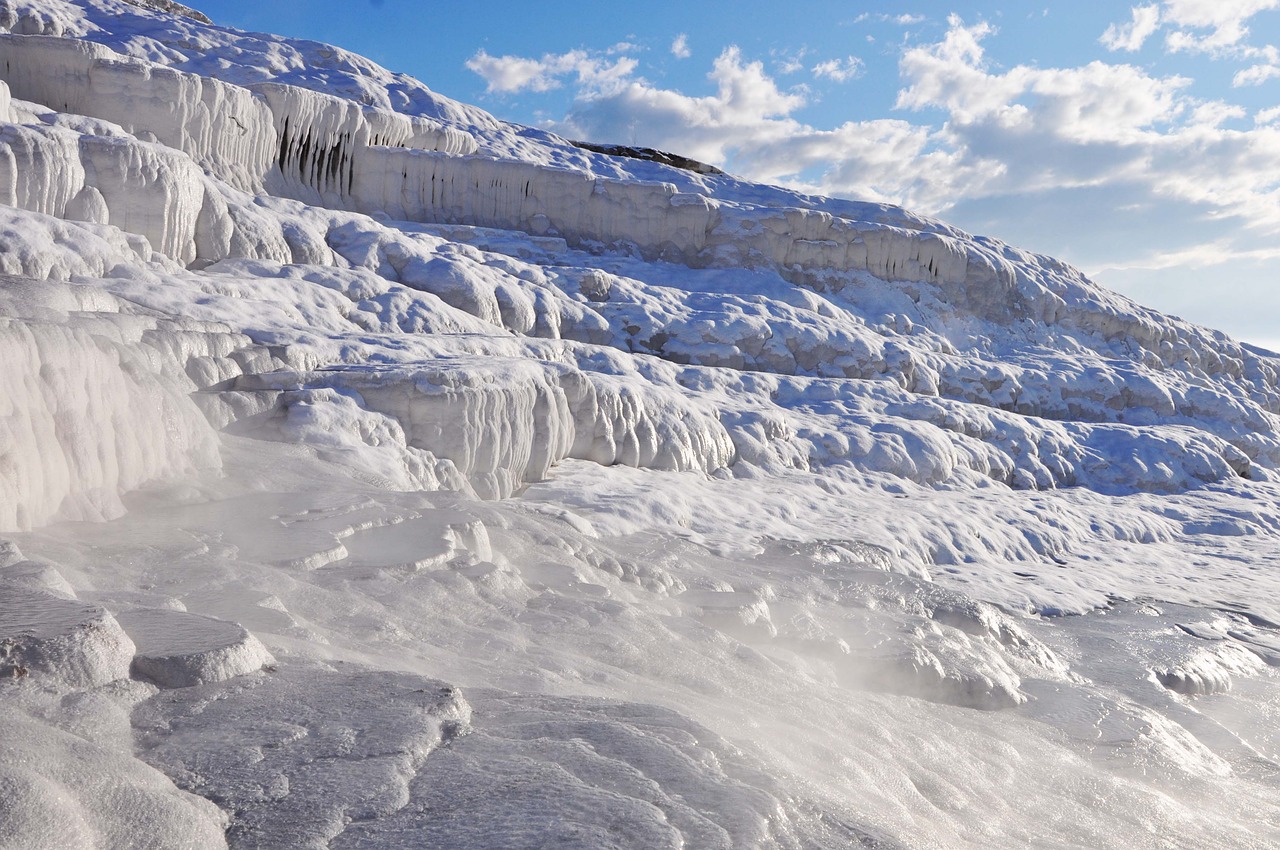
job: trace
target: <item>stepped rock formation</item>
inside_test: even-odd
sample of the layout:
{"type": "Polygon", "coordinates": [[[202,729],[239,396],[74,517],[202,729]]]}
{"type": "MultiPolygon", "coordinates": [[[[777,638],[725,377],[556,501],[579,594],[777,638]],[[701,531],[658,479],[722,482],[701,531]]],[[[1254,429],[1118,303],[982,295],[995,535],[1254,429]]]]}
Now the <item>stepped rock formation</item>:
{"type": "Polygon", "coordinates": [[[575,142],[505,123],[337,48],[220,27],[181,3],[114,0],[0,0],[0,677],[0,813],[0,847],[892,847],[1083,846],[1268,847],[1280,839],[1274,706],[1280,662],[1280,357],[1129,302],[1065,264],[886,205],[822,198],[750,183],[670,154],[575,142]]]}

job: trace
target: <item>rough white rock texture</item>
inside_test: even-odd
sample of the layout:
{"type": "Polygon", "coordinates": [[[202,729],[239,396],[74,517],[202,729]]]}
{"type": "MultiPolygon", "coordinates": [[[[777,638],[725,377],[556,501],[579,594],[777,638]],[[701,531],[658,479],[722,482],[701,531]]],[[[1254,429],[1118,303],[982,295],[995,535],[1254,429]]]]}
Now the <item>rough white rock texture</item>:
{"type": "MultiPolygon", "coordinates": [[[[942,235],[858,222],[807,209],[723,208],[711,196],[680,192],[674,184],[611,179],[525,161],[459,156],[477,151],[476,142],[464,132],[430,120],[370,109],[342,99],[276,83],[255,85],[253,91],[124,56],[93,42],[49,37],[0,35],[0,57],[12,96],[118,124],[128,135],[183,151],[199,166],[239,189],[261,188],[265,180],[276,194],[415,221],[451,222],[562,235],[574,242],[635,245],[644,255],[693,265],[769,263],[796,276],[815,271],[866,270],[885,279],[1012,287],[1012,270],[989,250],[942,235]]],[[[160,201],[108,199],[107,208],[142,202],[152,217],[117,213],[120,228],[148,236],[161,251],[187,263],[195,259],[193,226],[183,219],[204,202],[197,177],[147,162],[130,161],[119,147],[89,151],[94,174],[108,156],[126,184],[137,171],[166,196],[160,201]],[[189,198],[179,197],[186,187],[198,190],[189,198]],[[157,227],[174,219],[168,232],[157,227]]],[[[73,154],[28,136],[7,140],[11,172],[43,174],[42,163],[73,161],[73,154]]],[[[70,199],[13,178],[9,204],[62,216],[70,199]]],[[[79,183],[72,173],[55,188],[70,196],[101,187],[79,183]]],[[[201,259],[220,259],[207,251],[201,259]]]]}
{"type": "Polygon", "coordinates": [[[206,24],[211,23],[210,19],[204,14],[190,7],[172,0],[126,0],[136,6],[190,18],[198,22],[206,24]]]}
{"type": "MultiPolygon", "coordinates": [[[[17,587],[42,591],[68,599],[77,598],[74,588],[61,574],[54,565],[48,562],[23,560],[20,556],[7,558],[0,555],[0,582],[6,586],[17,587]]],[[[0,554],[4,545],[0,544],[0,554]]]]}
{"type": "Polygon", "coordinates": [[[89,116],[110,122],[140,140],[156,142],[185,153],[195,164],[238,188],[247,189],[259,185],[275,155],[272,115],[266,105],[248,90],[120,55],[106,47],[87,41],[52,37],[11,35],[0,37],[0,58],[13,97],[45,105],[61,112],[89,116]]]}
{"type": "MultiPolygon", "coordinates": [[[[62,74],[12,74],[18,88],[47,103],[69,105],[60,88],[84,87],[87,79],[119,80],[100,95],[80,93],[86,111],[129,124],[103,140],[83,127],[15,127],[9,144],[11,204],[53,215],[110,222],[147,237],[152,246],[186,264],[236,256],[295,261],[322,258],[334,237],[282,222],[234,197],[233,187],[257,187],[265,180],[280,192],[315,202],[406,218],[559,233],[575,243],[600,247],[619,245],[694,266],[772,266],[786,279],[842,296],[862,271],[880,279],[920,285],[904,289],[913,313],[926,304],[946,305],[952,314],[1010,326],[1028,319],[1072,335],[1128,340],[1127,357],[1157,371],[1187,363],[1204,372],[1242,378],[1246,369],[1263,379],[1261,402],[1275,409],[1274,375],[1243,350],[1164,324],[1097,292],[1069,268],[992,242],[902,220],[903,228],[883,224],[877,207],[864,207],[869,221],[838,204],[830,211],[723,201],[711,185],[694,192],[667,182],[606,177],[528,159],[456,156],[471,149],[449,128],[275,82],[259,85],[260,97],[237,87],[125,57],[90,42],[13,36],[0,40],[21,59],[19,69],[72,63],[62,74]],[[246,126],[243,151],[218,148],[207,122],[224,107],[246,126]],[[184,172],[182,162],[133,139],[158,139],[231,183],[221,189],[184,172]],[[182,109],[161,108],[148,128],[146,91],[165,88],[182,109]],[[58,178],[50,184],[38,164],[56,162],[58,178]]],[[[1116,405],[1154,410],[1172,404],[1174,413],[1203,402],[1182,403],[1164,387],[1135,386],[1131,395],[1098,399],[1095,410],[1073,407],[1071,387],[1061,387],[1062,402],[1041,396],[1017,370],[1001,370],[993,399],[990,375],[961,374],[930,350],[872,340],[872,360],[854,359],[843,370],[888,372],[914,391],[964,397],[1039,415],[1109,418],[1116,405]]],[[[642,322],[629,338],[667,356],[729,365],[706,345],[642,322]]],[[[528,308],[502,309],[502,323],[522,333],[559,325],[527,321],[528,308]]],[[[1253,422],[1232,434],[1251,458],[1262,449],[1247,435],[1258,430],[1253,422]]],[[[453,302],[491,319],[486,300],[462,297],[455,285],[453,302]]],[[[834,359],[815,351],[798,353],[795,364],[806,371],[834,359]]],[[[389,257],[399,277],[423,279],[416,265],[389,257]]],[[[753,340],[731,337],[720,342],[752,357],[753,340]]],[[[1049,368],[1033,376],[1035,385],[1060,381],[1062,372],[1049,368]]],[[[414,284],[432,288],[443,268],[414,284]]],[[[925,313],[925,327],[949,334],[925,313]]]]}
{"type": "MultiPolygon", "coordinates": [[[[175,150],[124,136],[81,134],[59,126],[7,125],[0,137],[0,199],[10,206],[71,220],[111,226],[146,238],[148,247],[182,263],[223,258],[232,253],[240,226],[219,193],[193,161],[175,150]]],[[[240,250],[251,250],[254,255],[290,259],[282,239],[275,242],[259,240],[240,250]]]]}
{"type": "Polygon", "coordinates": [[[17,545],[11,540],[0,538],[0,568],[6,569],[12,566],[22,563],[25,559],[17,545]]]}
{"type": "Polygon", "coordinates": [[[403,435],[392,433],[410,447],[449,461],[484,499],[508,497],[525,482],[545,479],[554,465],[567,458],[587,459],[605,466],[617,464],[662,470],[710,472],[729,466],[735,458],[731,438],[717,419],[702,412],[675,393],[657,388],[640,390],[601,375],[522,360],[455,358],[432,367],[335,369],[307,374],[275,373],[246,376],[237,381],[237,389],[295,391],[305,388],[330,388],[401,424],[403,435]]]}
{"type": "Polygon", "coordinates": [[[0,678],[31,679],[47,686],[79,689],[97,686],[128,676],[134,645],[115,619],[102,608],[41,591],[5,584],[0,586],[0,678]]]}
{"type": "Polygon", "coordinates": [[[118,229],[76,221],[68,221],[0,205],[0,235],[5,239],[8,250],[0,253],[0,272],[17,277],[66,281],[78,276],[99,278],[115,270],[122,270],[139,263],[159,262],[172,268],[174,264],[154,252],[145,237],[126,233],[118,229]]]}
{"type": "Polygon", "coordinates": [[[225,815],[205,799],[179,791],[166,776],[133,757],[129,712],[133,705],[151,695],[154,690],[126,680],[71,694],[31,678],[0,682],[0,722],[5,730],[0,748],[0,846],[36,850],[136,846],[144,834],[148,846],[159,848],[225,848],[225,815]]]}
{"type": "Polygon", "coordinates": [[[215,802],[231,816],[228,837],[235,847],[328,847],[354,821],[368,821],[388,816],[409,803],[407,787],[423,764],[468,729],[472,709],[459,690],[440,682],[409,675],[334,672],[299,665],[217,685],[186,689],[166,698],[141,704],[133,717],[145,761],[181,778],[181,784],[215,802]],[[261,721],[278,717],[286,722],[261,721]],[[236,763],[239,769],[222,769],[236,763]]]}
{"type": "Polygon", "coordinates": [[[384,171],[397,163],[383,147],[442,152],[453,157],[476,153],[476,141],[466,132],[426,119],[370,108],[342,98],[277,83],[262,83],[251,87],[269,107],[275,133],[274,171],[271,187],[279,194],[338,205],[353,192],[358,162],[380,164],[365,166],[384,171]]]}
{"type": "MultiPolygon", "coordinates": [[[[214,261],[230,256],[292,259],[281,239],[254,239],[253,219],[228,208],[218,189],[205,178],[206,171],[232,188],[261,192],[266,184],[284,196],[337,203],[350,194],[354,157],[380,158],[379,146],[405,146],[463,154],[476,149],[468,135],[428,120],[377,111],[335,97],[275,84],[262,85],[257,92],[124,56],[92,42],[49,37],[0,35],[0,57],[8,90],[47,109],[97,118],[104,124],[85,126],[18,125],[8,129],[0,142],[0,199],[9,205],[54,216],[106,224],[147,237],[153,248],[184,263],[214,261]]],[[[7,92],[0,107],[12,116],[7,92]]]]}
{"type": "Polygon", "coordinates": [[[121,610],[115,617],[136,646],[131,669],[134,674],[166,688],[179,688],[220,681],[256,671],[276,660],[255,637],[238,624],[186,612],[158,608],[121,610]]]}
{"type": "Polygon", "coordinates": [[[0,479],[0,529],[20,530],[55,519],[105,519],[122,513],[121,495],[153,480],[219,464],[214,434],[187,396],[195,387],[185,373],[186,357],[228,352],[236,347],[235,336],[202,326],[119,312],[119,303],[96,287],[36,285],[29,281],[0,279],[0,301],[6,309],[0,320],[0,352],[6,367],[0,374],[1,454],[5,473],[0,479]]]}
{"type": "Polygon", "coordinates": [[[690,847],[1268,847],[1278,844],[1280,589],[1274,566],[1280,506],[1280,359],[1106,292],[1070,266],[888,206],[824,198],[585,151],[539,130],[513,127],[337,48],[220,28],[156,0],[0,0],[0,274],[0,610],[3,614],[0,734],[0,845],[23,847],[209,846],[690,847]]]}
{"type": "Polygon", "coordinates": [[[893,849],[901,846],[880,832],[817,811],[812,802],[784,792],[771,777],[712,732],[679,715],[652,705],[483,691],[469,697],[475,709],[470,731],[430,758],[408,786],[410,804],[390,816],[353,823],[331,843],[333,847],[409,846],[537,848],[552,845],[567,848],[727,848],[760,846],[792,848],[835,846],[893,849]],[[465,808],[453,804],[459,796],[470,802],[465,808]],[[426,820],[417,811],[439,812],[426,820]]]}

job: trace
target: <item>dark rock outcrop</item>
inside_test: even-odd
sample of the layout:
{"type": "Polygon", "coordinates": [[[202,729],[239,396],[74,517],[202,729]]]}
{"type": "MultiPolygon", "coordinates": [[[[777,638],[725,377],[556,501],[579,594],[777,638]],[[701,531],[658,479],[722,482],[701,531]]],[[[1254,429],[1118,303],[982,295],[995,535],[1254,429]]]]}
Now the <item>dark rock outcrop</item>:
{"type": "Polygon", "coordinates": [[[715,175],[724,174],[722,170],[714,166],[683,156],[645,147],[599,144],[577,141],[572,141],[573,145],[579,148],[606,155],[623,157],[658,163],[698,173],[715,175]]]}

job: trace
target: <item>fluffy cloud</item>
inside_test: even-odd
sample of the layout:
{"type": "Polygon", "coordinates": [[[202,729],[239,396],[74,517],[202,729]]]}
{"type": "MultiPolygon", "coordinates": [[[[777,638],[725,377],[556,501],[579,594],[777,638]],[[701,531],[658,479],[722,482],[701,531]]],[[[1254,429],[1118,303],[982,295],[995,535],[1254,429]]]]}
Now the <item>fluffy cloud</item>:
{"type": "Polygon", "coordinates": [[[836,59],[820,62],[811,69],[815,77],[829,79],[839,83],[843,83],[858,77],[862,72],[864,64],[858,57],[850,56],[842,60],[836,59]]]}
{"type": "MultiPolygon", "coordinates": [[[[601,55],[576,50],[561,54],[546,54],[539,60],[508,55],[495,58],[482,49],[464,63],[466,67],[483,78],[490,93],[514,94],[525,91],[544,92],[562,86],[562,77],[574,75],[580,87],[589,90],[606,90],[618,85],[635,71],[637,64],[635,59],[625,56],[609,61],[601,55]]],[[[616,52],[612,49],[605,54],[616,52]]]]}
{"type": "Polygon", "coordinates": [[[1255,124],[1261,126],[1273,123],[1280,123],[1280,106],[1259,110],[1255,115],[1255,124]]]}
{"type": "MultiPolygon", "coordinates": [[[[984,46],[997,32],[986,22],[966,23],[953,15],[938,40],[905,48],[898,62],[902,82],[896,104],[906,117],[849,121],[834,127],[815,127],[797,118],[810,100],[805,87],[786,88],[736,46],[723,49],[708,74],[715,93],[696,97],[649,83],[620,62],[578,52],[532,60],[476,54],[476,68],[495,91],[533,90],[571,78],[578,82],[571,111],[549,127],[570,137],[645,145],[680,152],[754,179],[788,184],[810,191],[899,203],[926,213],[960,217],[1045,248],[1070,253],[1073,246],[1020,235],[1035,222],[1056,240],[1065,208],[1096,219],[1105,208],[1112,219],[1080,260],[1095,264],[1124,262],[1126,235],[1169,254],[1182,230],[1223,228],[1213,234],[1246,251],[1245,234],[1280,234],[1280,130],[1270,112],[1253,113],[1254,127],[1238,129],[1251,115],[1238,105],[1196,98],[1186,77],[1156,75],[1137,66],[1096,61],[1072,68],[992,67],[984,46]],[[1001,220],[999,210],[1020,209],[1020,213],[1001,220]]],[[[854,70],[852,59],[813,72],[830,76],[854,70]]],[[[1186,7],[1167,9],[1160,12],[1196,22],[1186,7]]]]}
{"type": "Polygon", "coordinates": [[[767,144],[784,137],[798,126],[788,116],[807,102],[803,92],[782,90],[758,61],[746,62],[737,47],[728,47],[718,56],[708,77],[716,86],[716,94],[698,98],[651,85],[642,79],[633,79],[611,90],[580,90],[573,112],[556,128],[572,135],[631,143],[639,128],[643,128],[642,144],[668,147],[713,162],[725,162],[735,146],[767,144]]]}
{"type": "Polygon", "coordinates": [[[906,49],[899,65],[908,85],[899,94],[897,106],[908,109],[944,108],[953,124],[961,127],[994,125],[1011,135],[1036,135],[1077,143],[1133,141],[1155,126],[1172,122],[1187,106],[1180,93],[1191,81],[1182,77],[1154,78],[1135,66],[1092,62],[1081,67],[1061,69],[1017,66],[999,75],[987,71],[982,41],[994,31],[985,21],[968,27],[954,14],[943,42],[906,49]]]}
{"type": "Polygon", "coordinates": [[[1182,77],[1156,77],[1137,67],[1094,62],[1079,67],[1059,69],[1017,66],[998,74],[987,68],[981,41],[992,32],[986,24],[966,26],[955,17],[943,42],[906,50],[900,64],[908,85],[899,95],[899,106],[912,109],[939,108],[948,114],[947,130],[954,150],[965,160],[980,158],[1000,162],[1005,169],[980,191],[992,194],[1058,190],[1125,183],[1136,199],[1186,203],[1196,216],[1234,217],[1252,227],[1280,231],[1280,132],[1264,127],[1242,132],[1221,125],[1246,116],[1242,107],[1217,101],[1203,102],[1188,94],[1190,80],[1182,77]]]}
{"type": "MultiPolygon", "coordinates": [[[[533,60],[504,57],[493,67],[481,52],[473,61],[494,91],[525,90],[576,79],[572,106],[565,117],[546,126],[569,137],[652,146],[692,156],[753,179],[785,184],[816,193],[895,203],[1067,259],[1105,275],[1159,308],[1212,317],[1194,290],[1199,274],[1253,281],[1274,280],[1280,257],[1274,247],[1280,234],[1280,108],[1245,110],[1241,105],[1196,97],[1191,80],[1127,64],[1096,61],[1074,67],[1000,66],[988,59],[986,45],[999,35],[987,22],[967,23],[953,15],[936,41],[906,46],[899,56],[898,117],[848,121],[829,128],[801,121],[811,94],[804,86],[787,87],[735,46],[722,50],[708,74],[714,93],[696,97],[650,83],[617,60],[579,52],[533,60]]],[[[1176,27],[1204,22],[1208,37],[1246,20],[1261,4],[1231,6],[1239,14],[1196,17],[1190,5],[1163,4],[1159,20],[1176,27]]],[[[1149,37],[1146,12],[1113,37],[1119,50],[1149,37]]],[[[1270,290],[1253,293],[1272,308],[1240,310],[1247,316],[1274,316],[1280,305],[1270,290]]],[[[1259,340],[1274,332],[1269,318],[1236,329],[1259,340]]],[[[853,68],[848,60],[830,67],[833,72],[853,68]]]]}
{"type": "Polygon", "coordinates": [[[1280,0],[1164,0],[1164,19],[1174,25],[1199,31],[1210,30],[1206,35],[1185,29],[1170,33],[1166,41],[1171,49],[1213,51],[1233,47],[1241,43],[1249,32],[1246,22],[1260,12],[1280,8],[1280,0]]]}
{"type": "Polygon", "coordinates": [[[961,156],[941,149],[939,134],[929,128],[894,119],[848,122],[831,129],[815,128],[793,117],[808,101],[803,87],[784,91],[758,61],[747,61],[738,47],[725,48],[707,76],[715,84],[716,94],[698,97],[656,87],[639,78],[610,91],[580,92],[572,112],[550,128],[570,137],[639,144],[670,150],[723,166],[753,179],[793,185],[806,190],[907,204],[922,210],[937,209],[984,180],[999,164],[980,161],[968,162],[961,156]]]}
{"type": "Polygon", "coordinates": [[[1280,0],[1165,0],[1159,5],[1153,4],[1131,7],[1131,21],[1121,24],[1111,24],[1099,39],[1110,50],[1136,51],[1161,27],[1166,28],[1165,45],[1171,52],[1197,52],[1219,57],[1254,58],[1269,51],[1273,56],[1270,64],[1275,64],[1274,47],[1254,47],[1245,42],[1250,33],[1248,21],[1259,13],[1280,8],[1280,0]]]}
{"type": "Polygon", "coordinates": [[[669,51],[677,58],[682,59],[689,58],[692,54],[687,42],[687,35],[681,32],[673,41],[669,51]]]}
{"type": "Polygon", "coordinates": [[[1280,77],[1280,49],[1273,45],[1269,45],[1249,51],[1249,58],[1258,60],[1255,64],[1243,69],[1235,74],[1232,81],[1233,87],[1253,86],[1260,85],[1275,77],[1280,77]]]}
{"type": "Polygon", "coordinates": [[[1160,8],[1154,5],[1136,7],[1132,9],[1132,20],[1126,24],[1111,24],[1099,40],[1111,51],[1121,50],[1132,52],[1139,50],[1150,36],[1158,29],[1160,21],[1160,8]]]}
{"type": "Polygon", "coordinates": [[[1258,64],[1236,73],[1233,78],[1232,85],[1236,87],[1259,85],[1273,78],[1280,77],[1280,65],[1270,65],[1258,64]]]}

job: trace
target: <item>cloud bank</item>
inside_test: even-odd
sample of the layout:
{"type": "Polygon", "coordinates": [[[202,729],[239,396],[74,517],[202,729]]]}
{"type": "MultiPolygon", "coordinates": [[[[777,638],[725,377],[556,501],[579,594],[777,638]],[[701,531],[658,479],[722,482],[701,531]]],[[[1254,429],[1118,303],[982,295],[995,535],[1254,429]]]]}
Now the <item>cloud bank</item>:
{"type": "MultiPolygon", "coordinates": [[[[990,23],[951,16],[939,37],[904,46],[897,57],[900,82],[893,116],[818,126],[800,118],[817,97],[809,84],[786,85],[736,45],[724,46],[707,73],[713,93],[693,96],[646,80],[630,57],[576,52],[533,59],[476,54],[468,65],[496,92],[536,91],[572,82],[572,105],[547,127],[572,138],[646,145],[695,157],[755,180],[780,183],[822,194],[896,203],[1069,258],[1088,270],[1193,267],[1278,260],[1273,247],[1280,232],[1280,108],[1255,109],[1194,94],[1193,79],[1122,61],[1091,61],[1074,67],[998,66],[986,50],[1000,32],[990,23]]],[[[1099,33],[1102,46],[1121,57],[1153,45],[1169,53],[1196,51],[1207,59],[1237,63],[1236,85],[1259,85],[1280,74],[1275,47],[1251,43],[1248,23],[1254,14],[1280,7],[1280,0],[1167,0],[1132,7],[1128,17],[1099,33]]],[[[805,62],[812,82],[855,86],[864,65],[853,56],[805,62]]],[[[778,66],[785,76],[801,69],[778,66]]]]}

